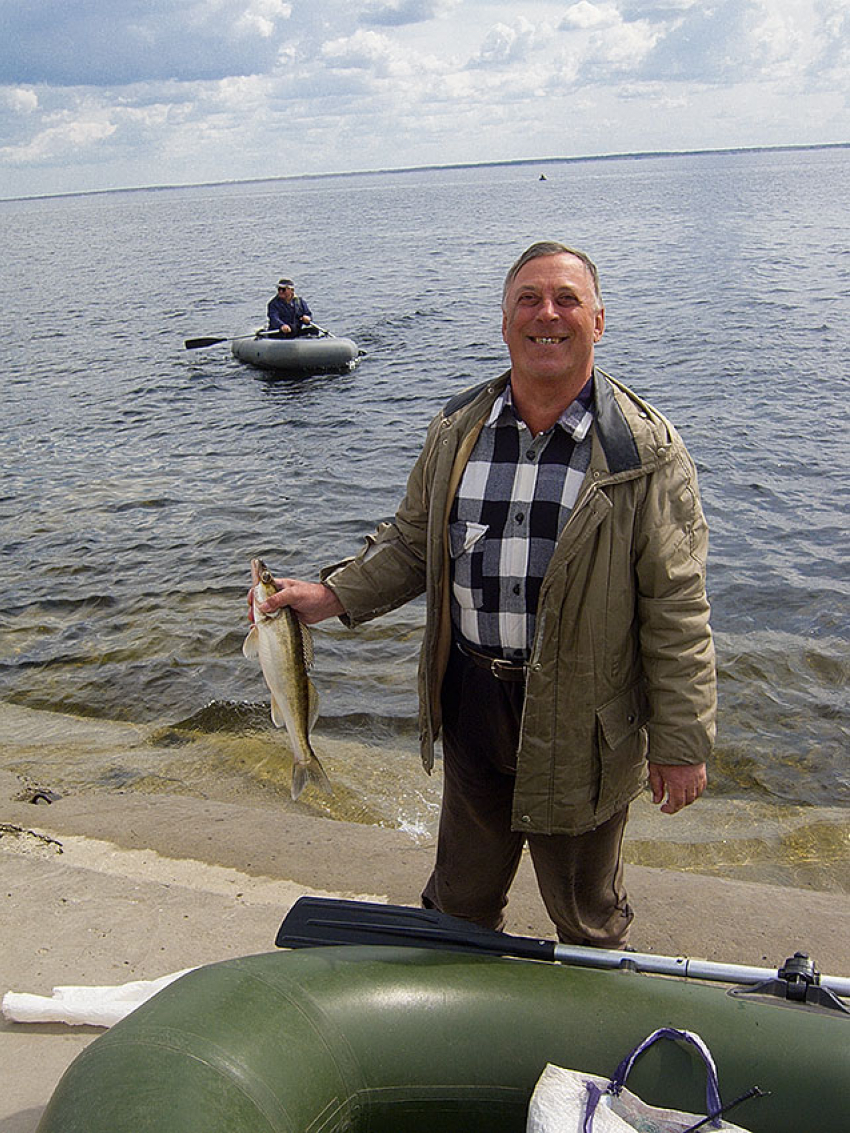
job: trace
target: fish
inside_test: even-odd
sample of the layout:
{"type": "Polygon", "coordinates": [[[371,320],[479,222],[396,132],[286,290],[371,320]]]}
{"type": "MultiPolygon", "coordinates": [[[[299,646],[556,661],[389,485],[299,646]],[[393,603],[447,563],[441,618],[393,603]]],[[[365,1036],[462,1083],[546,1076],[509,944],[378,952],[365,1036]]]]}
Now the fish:
{"type": "Polygon", "coordinates": [[[312,636],[289,606],[282,607],[271,614],[266,614],[258,607],[279,589],[262,559],[256,558],[251,561],[254,622],[243,644],[243,654],[250,659],[257,658],[271,695],[271,718],[277,728],[286,728],[294,757],[291,796],[296,801],[306,785],[311,783],[326,793],[333,793],[332,786],[311,744],[310,733],[318,714],[319,704],[318,694],[307,673],[314,662],[312,636]]]}

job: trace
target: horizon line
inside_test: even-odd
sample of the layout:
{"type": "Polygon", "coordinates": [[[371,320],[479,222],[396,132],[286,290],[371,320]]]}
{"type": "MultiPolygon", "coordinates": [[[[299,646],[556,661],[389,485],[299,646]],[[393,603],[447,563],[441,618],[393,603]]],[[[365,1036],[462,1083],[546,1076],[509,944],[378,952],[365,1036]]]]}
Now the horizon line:
{"type": "Polygon", "coordinates": [[[475,162],[435,163],[431,164],[361,170],[277,175],[273,176],[237,178],[208,181],[78,190],[0,198],[0,203],[59,199],[88,196],[123,193],[168,191],[198,188],[260,184],[275,182],[370,176],[446,170],[481,169],[513,166],[567,164],[603,161],[661,159],[687,156],[734,155],[751,153],[788,152],[850,148],[849,142],[845,142],[727,147],[700,149],[642,151],[564,157],[525,158],[475,162]]]}

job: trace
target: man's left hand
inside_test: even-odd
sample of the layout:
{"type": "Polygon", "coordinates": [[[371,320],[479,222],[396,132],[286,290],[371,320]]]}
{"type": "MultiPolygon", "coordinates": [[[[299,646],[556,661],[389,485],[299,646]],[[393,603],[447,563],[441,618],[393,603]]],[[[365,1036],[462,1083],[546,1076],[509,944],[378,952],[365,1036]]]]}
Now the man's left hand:
{"type": "Polygon", "coordinates": [[[652,800],[654,804],[662,803],[661,811],[668,814],[674,814],[695,801],[703,792],[707,783],[706,765],[666,765],[649,762],[649,783],[652,793],[652,800]]]}

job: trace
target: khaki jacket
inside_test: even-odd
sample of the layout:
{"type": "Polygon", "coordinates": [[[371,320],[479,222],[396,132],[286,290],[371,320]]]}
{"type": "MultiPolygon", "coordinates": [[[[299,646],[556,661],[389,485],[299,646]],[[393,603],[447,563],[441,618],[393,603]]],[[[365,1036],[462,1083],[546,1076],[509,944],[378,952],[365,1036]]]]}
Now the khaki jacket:
{"type": "MultiPolygon", "coordinates": [[[[620,383],[595,370],[596,411],[590,463],[579,497],[559,540],[543,582],[526,685],[512,817],[513,828],[527,832],[577,834],[596,827],[631,802],[645,784],[647,758],[659,764],[697,764],[706,761],[713,743],[716,702],[715,664],[704,578],[708,535],[700,503],[695,467],[677,432],[665,418],[620,383]]],[[[433,420],[394,521],[380,525],[359,555],[322,573],[346,609],[343,619],[351,627],[380,615],[425,592],[427,610],[419,673],[420,735],[423,764],[430,773],[441,722],[440,690],[451,643],[448,518],[462,472],[492,405],[509,378],[505,373],[500,379],[460,394],[433,420]]]]}

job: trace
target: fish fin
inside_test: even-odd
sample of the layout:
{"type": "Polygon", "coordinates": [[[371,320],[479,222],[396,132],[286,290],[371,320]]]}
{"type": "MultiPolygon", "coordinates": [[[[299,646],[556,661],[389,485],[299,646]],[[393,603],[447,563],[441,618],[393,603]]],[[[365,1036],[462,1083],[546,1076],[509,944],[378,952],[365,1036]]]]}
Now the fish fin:
{"type": "Polygon", "coordinates": [[[332,786],[318,759],[316,759],[308,765],[307,772],[310,783],[311,782],[325,793],[332,795],[334,794],[332,786]]]}
{"type": "Polygon", "coordinates": [[[273,695],[271,698],[271,717],[274,724],[277,728],[282,728],[286,726],[286,722],[285,717],[273,695]]]}
{"type": "Polygon", "coordinates": [[[253,658],[258,656],[259,648],[258,640],[259,633],[256,625],[253,625],[249,631],[243,643],[242,652],[246,658],[253,658]]]}
{"type": "Polygon", "coordinates": [[[294,762],[291,789],[291,796],[293,800],[297,800],[308,781],[308,775],[306,766],[298,762],[294,762]]]}
{"type": "Polygon", "coordinates": [[[315,724],[319,714],[319,695],[314,683],[308,679],[308,711],[309,729],[312,730],[315,724]]]}
{"type": "Polygon", "coordinates": [[[308,671],[312,668],[314,661],[314,647],[312,634],[306,625],[301,624],[301,635],[303,656],[305,667],[308,671]]]}
{"type": "Polygon", "coordinates": [[[301,652],[301,656],[304,660],[304,666],[308,672],[313,666],[313,634],[307,628],[304,622],[299,622],[296,618],[296,623],[300,636],[301,652]]]}
{"type": "Polygon", "coordinates": [[[307,765],[297,762],[293,763],[293,773],[291,789],[291,796],[293,800],[297,800],[304,788],[309,782],[327,794],[334,794],[332,786],[318,759],[312,759],[307,765]]]}

